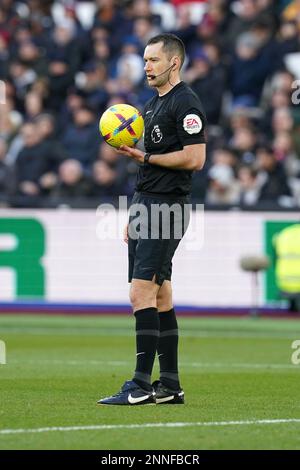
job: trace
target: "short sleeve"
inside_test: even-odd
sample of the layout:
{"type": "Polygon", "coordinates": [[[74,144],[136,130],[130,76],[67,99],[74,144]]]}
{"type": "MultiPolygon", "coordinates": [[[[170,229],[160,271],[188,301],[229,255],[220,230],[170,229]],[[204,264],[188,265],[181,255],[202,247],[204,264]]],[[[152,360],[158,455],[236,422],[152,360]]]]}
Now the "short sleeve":
{"type": "Polygon", "coordinates": [[[197,106],[196,100],[192,100],[188,99],[184,104],[181,99],[176,108],[176,123],[177,133],[180,141],[183,147],[187,145],[197,144],[206,142],[205,138],[205,134],[206,120],[204,113],[200,106],[201,105],[197,106]]]}

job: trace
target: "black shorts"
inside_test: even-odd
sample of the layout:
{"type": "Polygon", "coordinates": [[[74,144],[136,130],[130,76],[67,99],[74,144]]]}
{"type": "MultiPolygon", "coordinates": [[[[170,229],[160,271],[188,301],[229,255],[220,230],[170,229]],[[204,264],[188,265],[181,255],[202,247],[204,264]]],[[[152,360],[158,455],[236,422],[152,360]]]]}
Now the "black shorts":
{"type": "Polygon", "coordinates": [[[172,259],[177,248],[188,226],[190,214],[190,201],[188,196],[178,197],[174,198],[165,196],[155,195],[151,195],[143,193],[135,193],[130,207],[129,216],[128,259],[128,280],[130,283],[132,279],[152,280],[155,275],[155,281],[158,285],[162,285],[165,280],[171,280],[172,270],[172,259]],[[142,205],[139,211],[137,204],[142,205]]]}

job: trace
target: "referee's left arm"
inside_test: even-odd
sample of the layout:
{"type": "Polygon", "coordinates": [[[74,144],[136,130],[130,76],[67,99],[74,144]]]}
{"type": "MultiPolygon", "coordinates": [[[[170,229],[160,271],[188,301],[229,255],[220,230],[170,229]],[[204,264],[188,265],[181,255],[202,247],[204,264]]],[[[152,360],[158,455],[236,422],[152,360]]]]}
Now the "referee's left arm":
{"type": "Polygon", "coordinates": [[[161,166],[166,168],[182,170],[188,170],[192,171],[201,170],[204,165],[206,157],[206,144],[203,143],[199,144],[186,145],[182,150],[160,155],[151,154],[148,160],[148,163],[155,165],[161,166]]]}

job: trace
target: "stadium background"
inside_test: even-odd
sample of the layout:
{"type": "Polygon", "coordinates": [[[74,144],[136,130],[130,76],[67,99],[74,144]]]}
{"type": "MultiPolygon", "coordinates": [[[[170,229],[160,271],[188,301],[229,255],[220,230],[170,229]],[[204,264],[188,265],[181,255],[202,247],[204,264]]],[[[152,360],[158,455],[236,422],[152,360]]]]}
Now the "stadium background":
{"type": "MultiPolygon", "coordinates": [[[[178,270],[175,274],[175,301],[179,307],[247,307],[254,301],[250,277],[239,269],[239,257],[248,254],[262,254],[268,251],[268,223],[278,220],[297,221],[300,202],[299,111],[296,81],[299,77],[299,6],[297,2],[263,0],[174,2],[141,0],[129,1],[99,0],[95,2],[70,1],[52,2],[3,0],[0,9],[0,76],[2,93],[0,123],[0,189],[2,248],[0,255],[1,271],[1,299],[4,311],[13,301],[95,304],[106,307],[110,304],[128,306],[126,277],[125,250],[115,233],[112,241],[99,240],[99,225],[108,221],[107,217],[117,217],[115,212],[100,219],[95,210],[102,203],[110,203],[118,207],[118,195],[133,196],[136,164],[119,155],[102,141],[98,129],[99,117],[109,105],[119,102],[130,103],[141,110],[153,93],[145,83],[142,54],[148,38],[162,31],[174,32],[185,41],[187,53],[183,76],[202,100],[209,121],[207,162],[203,171],[195,173],[193,181],[193,204],[205,204],[206,215],[201,214],[199,242],[194,255],[183,244],[178,254],[178,270]],[[25,255],[16,242],[22,235],[22,228],[15,234],[15,219],[36,220],[44,234],[37,263],[41,262],[39,288],[32,282],[25,289],[14,259],[25,255]],[[190,271],[189,289],[183,288],[182,277],[185,271],[190,271]],[[113,255],[114,263],[108,261],[113,255]]],[[[260,281],[259,305],[283,306],[276,289],[272,266],[260,281]]],[[[24,237],[34,237],[29,225],[24,237]]],[[[126,221],[121,210],[119,219],[126,221]]]]}
{"type": "Polygon", "coordinates": [[[0,303],[0,337],[7,345],[7,364],[0,369],[0,448],[133,449],[299,448],[299,404],[294,401],[298,390],[299,354],[291,364],[292,342],[299,339],[299,319],[274,319],[274,315],[288,316],[287,305],[280,297],[275,284],[272,236],[288,224],[299,221],[300,193],[299,85],[300,2],[284,0],[194,1],[127,0],[67,1],[2,0],[0,6],[0,303]],[[193,176],[193,204],[201,207],[194,213],[191,235],[182,243],[174,261],[174,298],[180,321],[182,378],[187,396],[187,405],[176,413],[169,409],[102,410],[97,414],[90,403],[118,388],[134,365],[132,318],[129,314],[126,248],[120,237],[127,212],[118,209],[118,195],[133,196],[136,166],[102,142],[97,125],[102,112],[112,103],[125,102],[141,109],[153,93],[146,85],[141,54],[149,37],[162,31],[172,31],[184,40],[188,55],[182,76],[202,99],[209,120],[207,161],[204,170],[193,176]],[[239,317],[248,314],[256,301],[254,279],[238,267],[241,256],[269,254],[273,265],[259,277],[259,313],[269,318],[239,317]],[[113,204],[103,212],[96,211],[101,203],[113,204]],[[139,427],[138,433],[132,433],[131,425],[139,427]],[[90,317],[91,313],[109,314],[90,317]]]}

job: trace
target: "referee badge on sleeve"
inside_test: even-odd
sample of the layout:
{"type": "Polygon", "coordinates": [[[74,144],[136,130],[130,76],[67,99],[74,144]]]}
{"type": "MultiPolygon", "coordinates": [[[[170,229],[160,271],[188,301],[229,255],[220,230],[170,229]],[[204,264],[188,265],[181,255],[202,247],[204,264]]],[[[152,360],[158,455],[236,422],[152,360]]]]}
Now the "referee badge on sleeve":
{"type": "Polygon", "coordinates": [[[202,128],[203,125],[201,119],[198,115],[194,114],[189,114],[184,118],[183,123],[183,127],[185,131],[189,134],[196,134],[200,132],[202,128]]]}

